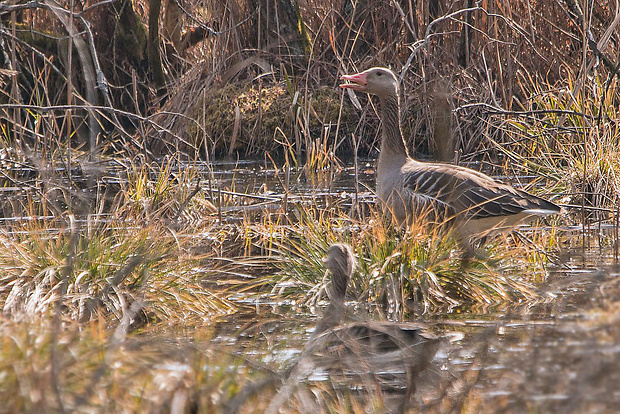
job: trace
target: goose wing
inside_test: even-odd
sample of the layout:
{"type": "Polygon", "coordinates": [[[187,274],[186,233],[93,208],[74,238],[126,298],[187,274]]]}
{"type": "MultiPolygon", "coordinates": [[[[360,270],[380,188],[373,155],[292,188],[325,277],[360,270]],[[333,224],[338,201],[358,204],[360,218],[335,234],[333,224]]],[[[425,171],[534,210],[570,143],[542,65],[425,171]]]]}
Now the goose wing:
{"type": "Polygon", "coordinates": [[[487,175],[467,168],[445,164],[428,164],[416,162],[407,169],[403,183],[403,189],[408,193],[413,203],[428,198],[450,206],[458,214],[463,214],[470,218],[477,219],[482,218],[514,215],[528,210],[552,213],[561,211],[559,207],[545,200],[496,181],[487,175]]]}
{"type": "Polygon", "coordinates": [[[503,185],[499,185],[494,188],[476,187],[472,187],[468,188],[460,194],[457,202],[462,206],[461,211],[468,216],[476,219],[481,218],[504,216],[508,216],[521,213],[527,210],[533,210],[537,207],[532,196],[526,193],[522,193],[511,187],[503,185]]]}

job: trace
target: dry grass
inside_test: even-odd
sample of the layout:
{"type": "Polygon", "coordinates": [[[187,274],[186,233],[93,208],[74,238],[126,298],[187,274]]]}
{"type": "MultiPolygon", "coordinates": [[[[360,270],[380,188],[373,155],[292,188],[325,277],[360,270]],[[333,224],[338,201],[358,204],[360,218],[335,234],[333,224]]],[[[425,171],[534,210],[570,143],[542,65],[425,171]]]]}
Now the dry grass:
{"type": "Polygon", "coordinates": [[[94,409],[100,412],[152,412],[163,409],[201,412],[222,412],[221,403],[245,382],[244,368],[234,368],[240,362],[210,342],[212,332],[206,328],[192,333],[167,331],[165,335],[152,328],[149,335],[126,337],[109,328],[103,318],[86,324],[67,323],[56,327],[41,319],[20,318],[19,320],[3,319],[1,329],[12,334],[4,336],[0,346],[0,372],[4,373],[0,393],[4,402],[0,412],[71,412],[94,409]]]}
{"type": "MultiPolygon", "coordinates": [[[[386,64],[403,76],[403,107],[406,138],[418,154],[433,154],[439,92],[447,90],[454,145],[462,161],[481,161],[510,176],[537,174],[531,190],[582,208],[582,220],[614,220],[617,240],[619,93],[611,48],[618,42],[617,9],[611,1],[594,2],[589,10],[572,10],[573,1],[496,1],[414,2],[300,0],[299,9],[274,21],[272,5],[290,2],[257,2],[261,15],[248,0],[185,2],[176,19],[184,29],[199,29],[197,22],[206,22],[220,32],[188,46],[177,42],[164,15],[160,17],[165,88],[154,85],[146,45],[149,2],[75,3],[75,54],[67,56],[69,23],[49,9],[49,3],[11,2],[20,9],[14,15],[2,8],[1,49],[10,61],[0,61],[0,184],[7,190],[0,202],[3,221],[0,225],[0,328],[4,333],[0,348],[0,412],[70,411],[149,412],[160,409],[226,412],[228,402],[250,382],[274,374],[250,357],[238,357],[213,341],[213,326],[226,315],[246,309],[246,298],[288,299],[301,308],[321,302],[327,280],[322,258],[332,241],[350,241],[361,261],[349,297],[387,318],[404,319],[441,312],[494,314],[518,303],[525,307],[545,301],[536,288],[563,236],[555,230],[537,229],[527,237],[499,236],[480,249],[486,257],[462,267],[459,249],[449,232],[417,224],[404,231],[394,230],[371,208],[369,213],[345,209],[336,197],[296,196],[295,174],[316,185],[328,182],[342,167],[343,153],[354,148],[372,155],[378,144],[376,105],[360,95],[361,111],[336,87],[340,73],[386,64]],[[210,168],[184,161],[260,153],[276,171],[283,194],[260,194],[235,183],[224,187],[210,168]],[[598,63],[588,37],[598,42],[598,63]],[[95,6],[81,15],[78,7],[95,6]]],[[[477,380],[475,366],[455,398],[427,406],[429,411],[484,412],[486,399],[472,388],[477,380]]],[[[326,411],[357,412],[363,408],[355,399],[318,384],[326,411]]],[[[272,389],[245,404],[258,412],[269,403],[272,389]]],[[[257,344],[255,354],[280,338],[257,344]]],[[[175,2],[164,2],[168,18],[175,2]]]]}
{"type": "Polygon", "coordinates": [[[501,308],[517,301],[534,302],[546,299],[539,296],[531,282],[544,276],[547,257],[539,252],[553,250],[555,237],[543,231],[533,236],[537,241],[499,236],[479,251],[486,258],[464,263],[461,258],[463,253],[451,231],[439,228],[430,228],[422,219],[404,231],[397,231],[376,212],[357,221],[342,213],[334,215],[317,208],[302,208],[298,212],[299,220],[293,225],[282,229],[272,241],[281,272],[276,278],[276,288],[282,294],[298,297],[301,293],[307,304],[312,305],[323,297],[328,279],[322,259],[331,244],[342,241],[350,242],[359,257],[359,269],[349,293],[359,302],[378,305],[392,318],[402,319],[440,311],[501,308]],[[527,274],[526,279],[518,276],[522,274],[527,274]]]}

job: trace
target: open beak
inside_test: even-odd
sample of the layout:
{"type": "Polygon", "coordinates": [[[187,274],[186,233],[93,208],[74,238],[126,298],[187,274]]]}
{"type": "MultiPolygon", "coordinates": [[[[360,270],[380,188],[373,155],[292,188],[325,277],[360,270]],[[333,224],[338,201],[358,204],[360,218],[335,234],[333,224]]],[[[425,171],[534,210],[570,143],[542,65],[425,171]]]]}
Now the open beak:
{"type": "Polygon", "coordinates": [[[366,74],[362,72],[357,74],[349,75],[341,75],[341,79],[347,82],[346,83],[340,84],[340,88],[347,89],[351,89],[357,91],[364,91],[367,85],[366,74]]]}

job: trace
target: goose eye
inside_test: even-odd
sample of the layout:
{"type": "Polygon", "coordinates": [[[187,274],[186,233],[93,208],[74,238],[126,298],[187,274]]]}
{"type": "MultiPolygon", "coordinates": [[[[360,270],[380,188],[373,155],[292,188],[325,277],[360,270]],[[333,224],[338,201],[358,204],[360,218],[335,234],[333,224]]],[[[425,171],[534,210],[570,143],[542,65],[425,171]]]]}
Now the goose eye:
{"type": "Polygon", "coordinates": [[[376,76],[382,76],[382,74],[384,73],[380,72],[375,73],[378,75],[376,76]]]}

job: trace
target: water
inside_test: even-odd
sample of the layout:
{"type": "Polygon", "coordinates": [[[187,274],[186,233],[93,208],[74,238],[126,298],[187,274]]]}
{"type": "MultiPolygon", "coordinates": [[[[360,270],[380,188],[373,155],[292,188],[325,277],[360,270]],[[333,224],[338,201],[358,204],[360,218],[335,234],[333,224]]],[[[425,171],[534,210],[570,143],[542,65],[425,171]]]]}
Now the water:
{"type": "MultiPolygon", "coordinates": [[[[571,222],[559,230],[560,247],[558,256],[548,267],[545,280],[537,286],[547,299],[530,306],[516,305],[510,308],[477,313],[433,315],[425,319],[430,330],[437,333],[460,332],[464,338],[443,345],[430,370],[418,380],[416,402],[419,411],[440,412],[460,411],[473,412],[616,412],[620,407],[620,274],[614,247],[614,227],[608,224],[595,224],[585,229],[571,222]]],[[[219,206],[223,223],[234,224],[246,218],[249,210],[259,214],[280,209],[286,201],[290,205],[309,202],[330,207],[330,199],[337,199],[341,209],[350,208],[356,201],[362,205],[374,203],[374,173],[372,160],[360,160],[359,185],[355,186],[353,166],[348,163],[337,173],[318,174],[310,178],[302,173],[291,172],[287,179],[287,171],[267,166],[261,161],[222,161],[211,165],[199,164],[202,188],[210,193],[215,205],[220,194],[236,199],[230,206],[219,206]]],[[[320,314],[320,309],[312,309],[268,294],[251,296],[240,294],[231,298],[243,309],[219,324],[214,342],[235,353],[271,366],[285,367],[298,358],[320,314]]],[[[115,166],[108,166],[105,176],[106,183],[117,185],[124,179],[115,166]]],[[[166,373],[186,370],[186,365],[167,365],[163,363],[159,368],[166,373]]],[[[324,372],[317,372],[310,376],[309,382],[320,383],[328,379],[324,372]]],[[[6,217],[4,221],[15,221],[23,218],[6,217]]],[[[9,196],[17,189],[3,189],[9,196]]]]}
{"type": "MultiPolygon", "coordinates": [[[[458,331],[465,334],[463,339],[445,345],[435,358],[434,368],[419,380],[417,402],[418,411],[457,410],[466,407],[469,412],[613,412],[620,407],[620,333],[620,267],[616,267],[612,242],[613,226],[603,224],[584,229],[579,225],[567,226],[559,230],[562,241],[558,262],[549,265],[547,279],[537,286],[549,299],[530,307],[515,307],[512,312],[504,310],[498,313],[455,315],[436,315],[425,321],[434,332],[458,331]]],[[[254,346],[270,354],[265,359],[285,364],[296,358],[309,336],[317,315],[295,313],[295,322],[276,323],[275,333],[263,332],[267,342],[286,343],[286,348],[279,350],[254,342],[254,346]]],[[[289,200],[299,200],[310,194],[321,198],[328,195],[341,197],[351,203],[355,196],[353,170],[350,166],[329,179],[313,182],[301,178],[291,180],[289,200]]],[[[248,192],[266,188],[276,195],[285,191],[281,177],[272,170],[257,171],[255,166],[242,172],[228,164],[216,165],[215,175],[221,183],[236,181],[237,186],[246,184],[248,192]]],[[[361,184],[357,197],[362,202],[373,203],[374,199],[369,189],[374,188],[374,172],[370,161],[362,160],[359,177],[361,184]]],[[[319,382],[328,377],[317,371],[310,380],[319,382]]],[[[284,310],[281,319],[291,318],[284,310]]]]}
{"type": "MultiPolygon", "coordinates": [[[[558,297],[548,303],[542,304],[520,314],[495,315],[495,320],[482,324],[474,320],[463,321],[471,334],[453,348],[446,350],[446,358],[442,363],[458,377],[472,370],[479,372],[475,384],[476,391],[489,406],[509,412],[529,411],[554,412],[589,412],[605,406],[609,409],[620,406],[620,396],[615,389],[620,376],[617,366],[620,356],[618,318],[618,309],[609,308],[609,301],[620,293],[615,272],[610,269],[578,273],[578,287],[569,282],[563,281],[563,289],[553,288],[558,297]]],[[[562,278],[568,277],[563,271],[562,278]]]]}

